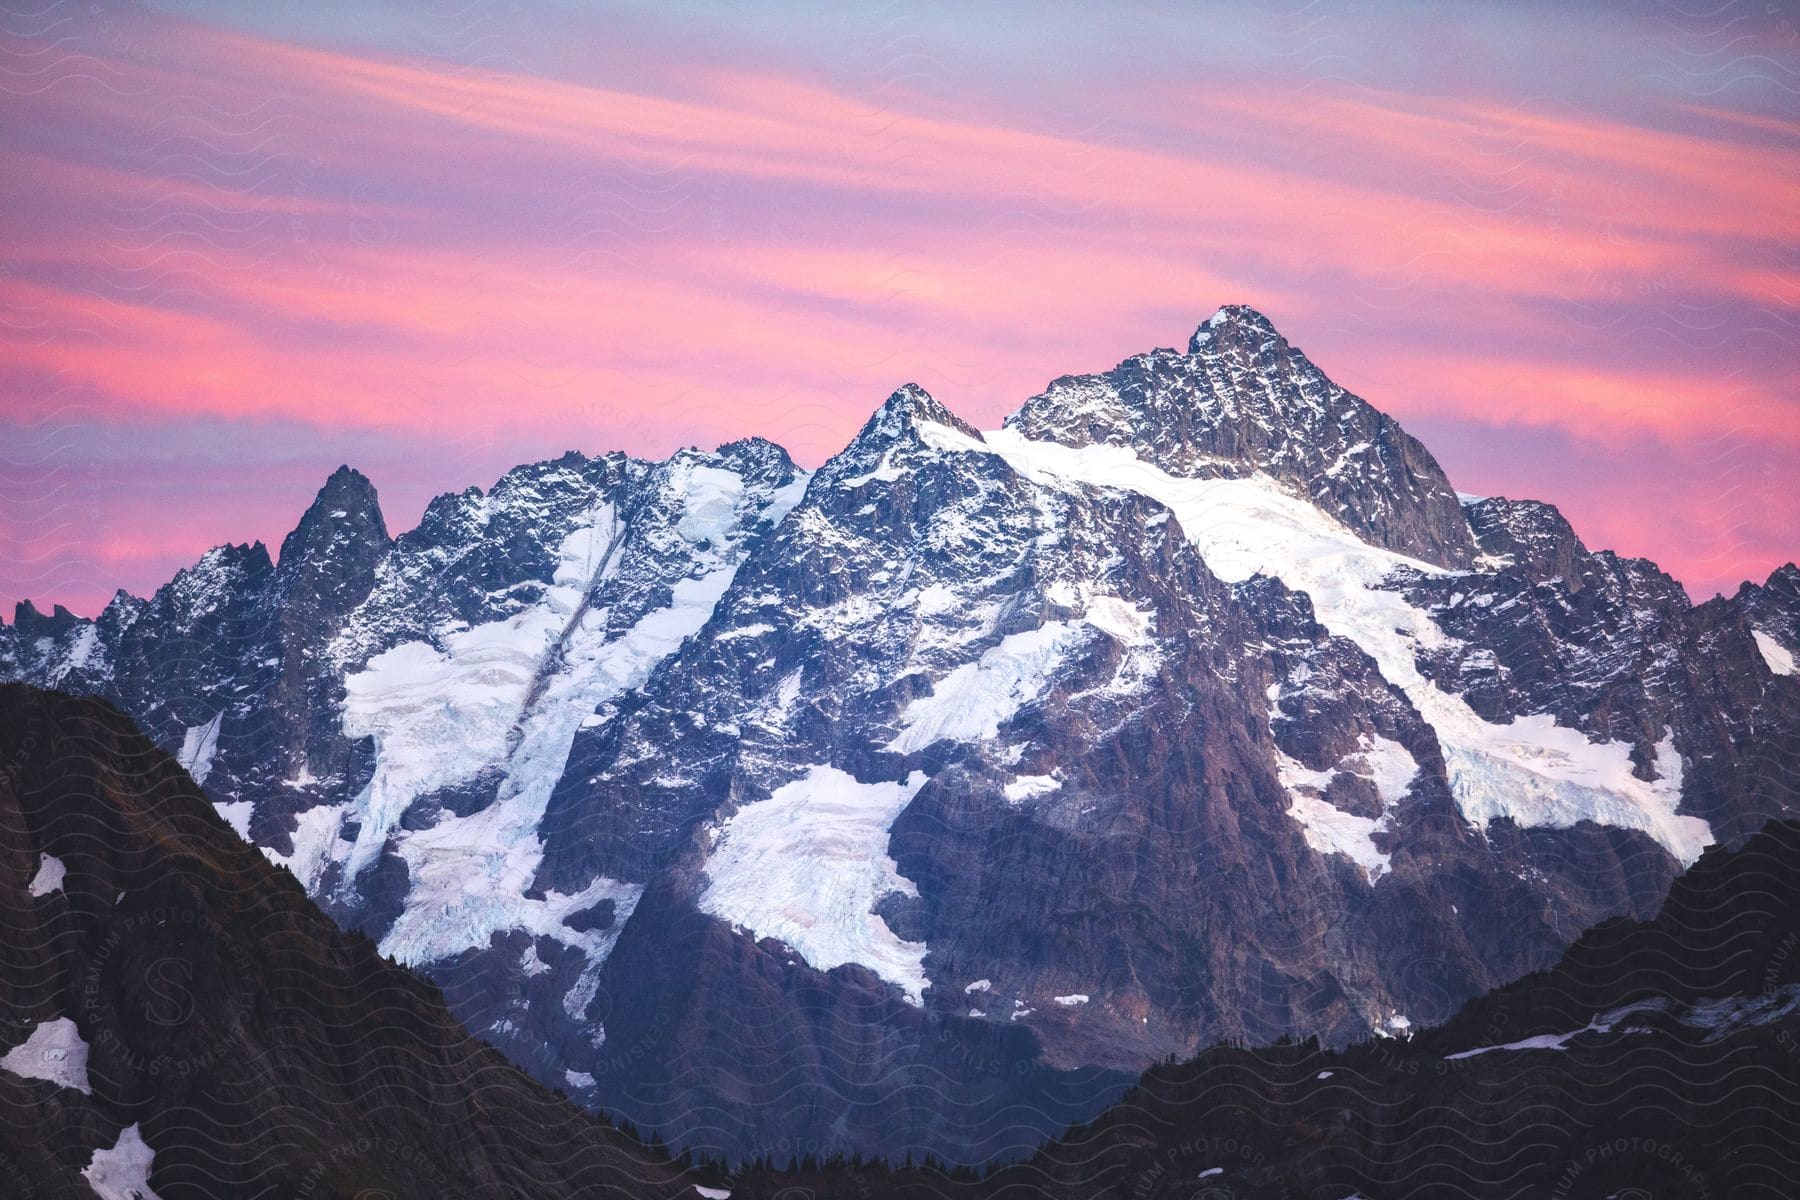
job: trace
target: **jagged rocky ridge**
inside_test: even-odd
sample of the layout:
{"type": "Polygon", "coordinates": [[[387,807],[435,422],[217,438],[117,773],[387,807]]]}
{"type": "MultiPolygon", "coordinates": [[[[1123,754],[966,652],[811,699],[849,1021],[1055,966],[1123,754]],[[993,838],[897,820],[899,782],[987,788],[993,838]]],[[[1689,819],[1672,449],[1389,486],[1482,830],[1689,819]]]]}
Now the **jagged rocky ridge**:
{"type": "Polygon", "coordinates": [[[1201,326],[1185,354],[1161,350],[1050,388],[985,435],[912,386],[894,393],[845,450],[810,475],[755,439],[658,463],[571,454],[433,503],[418,528],[389,541],[369,481],[340,470],[272,565],[261,546],[219,548],[146,601],[122,595],[95,621],[25,609],[0,635],[0,674],[108,696],[190,767],[225,815],[335,915],[443,986],[456,1013],[540,1078],[690,1144],[745,1157],[788,1148],[981,1157],[1020,1150],[1107,1102],[1145,1064],[1215,1043],[1315,1034],[1335,1044],[1445,1018],[1469,997],[1553,960],[1575,931],[1610,915],[1651,913],[1681,865],[1789,810],[1800,735],[1798,572],[1697,607],[1653,564],[1588,550],[1549,505],[1457,497],[1430,455],[1386,416],[1335,386],[1253,310],[1230,306],[1201,326]]]}
{"type": "Polygon", "coordinates": [[[1800,825],[1775,822],[1731,854],[1716,846],[1679,879],[1653,921],[1611,920],[1583,934],[1557,965],[1475,1000],[1442,1027],[1334,1051],[1309,1041],[1260,1048],[1218,1047],[1187,1062],[1154,1067],[1119,1105],[1056,1139],[1029,1160],[983,1175],[846,1162],[760,1165],[731,1181],[734,1200],[803,1195],[820,1200],[1130,1200],[1183,1197],[1417,1196],[1618,1198],[1791,1196],[1800,1158],[1800,855],[1800,825]]]}
{"type": "Polygon", "coordinates": [[[717,1181],[574,1109],[466,1033],[431,986],[381,958],[367,938],[338,929],[291,879],[233,833],[180,766],[103,701],[0,685],[0,914],[7,957],[0,988],[0,1187],[8,1196],[167,1200],[189,1197],[695,1197],[694,1184],[717,1181]]]}

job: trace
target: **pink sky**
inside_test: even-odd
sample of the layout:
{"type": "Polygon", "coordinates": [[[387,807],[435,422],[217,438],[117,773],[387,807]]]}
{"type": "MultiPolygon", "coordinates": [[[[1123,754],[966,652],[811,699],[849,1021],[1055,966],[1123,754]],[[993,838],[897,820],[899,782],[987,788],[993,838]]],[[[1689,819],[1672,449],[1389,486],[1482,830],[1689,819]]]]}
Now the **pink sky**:
{"type": "Polygon", "coordinates": [[[1690,18],[1662,5],[1365,10],[1320,3],[1293,12],[993,5],[835,13],[697,6],[525,9],[481,1],[452,13],[322,5],[248,18],[233,5],[160,12],[86,5],[0,20],[4,223],[0,246],[0,605],[25,596],[92,614],[118,586],[143,594],[221,540],[279,542],[331,468],[346,460],[372,476],[394,531],[413,524],[427,499],[568,448],[653,454],[759,432],[815,466],[900,382],[917,381],[976,424],[992,425],[1051,378],[1174,344],[1223,302],[1254,303],[1338,381],[1397,416],[1436,452],[1461,490],[1551,499],[1591,544],[1655,558],[1701,597],[1800,554],[1800,399],[1795,395],[1800,229],[1800,55],[1791,24],[1753,4],[1690,18]]]}

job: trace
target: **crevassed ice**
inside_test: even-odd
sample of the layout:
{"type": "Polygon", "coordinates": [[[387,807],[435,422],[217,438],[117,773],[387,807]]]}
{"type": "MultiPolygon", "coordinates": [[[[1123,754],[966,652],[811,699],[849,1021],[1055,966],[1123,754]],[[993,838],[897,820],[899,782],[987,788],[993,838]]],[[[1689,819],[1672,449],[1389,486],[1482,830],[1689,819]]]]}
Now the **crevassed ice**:
{"type": "MultiPolygon", "coordinates": [[[[561,543],[554,579],[542,602],[510,617],[441,636],[442,651],[424,640],[402,644],[372,658],[362,671],[347,676],[343,727],[348,736],[374,738],[376,759],[372,777],[353,805],[361,825],[345,871],[353,879],[373,861],[405,811],[419,796],[467,781],[508,757],[508,739],[543,658],[576,615],[595,569],[620,530],[612,505],[603,503],[561,543]]],[[[581,621],[568,632],[579,637],[581,621]]]]}
{"type": "Polygon", "coordinates": [[[315,893],[327,862],[345,857],[351,846],[338,836],[348,803],[332,805],[319,805],[298,814],[291,836],[292,846],[290,853],[283,855],[265,845],[261,847],[266,858],[292,873],[309,893],[315,893]]]}
{"type": "Polygon", "coordinates": [[[1705,820],[1675,813],[1680,800],[1680,759],[1667,737],[1657,750],[1658,780],[1646,782],[1634,776],[1628,744],[1596,741],[1541,714],[1498,725],[1484,720],[1460,697],[1439,689],[1418,670],[1415,653],[1450,641],[1426,612],[1379,585],[1398,566],[1439,574],[1443,569],[1364,543],[1342,524],[1265,478],[1195,480],[1173,477],[1122,447],[1098,445],[1078,448],[1033,441],[1003,429],[986,435],[987,446],[1027,477],[1047,482],[1067,480],[1143,493],[1170,508],[1215,575],[1231,583],[1265,574],[1309,595],[1321,625],[1361,646],[1434,728],[1444,752],[1453,793],[1465,818],[1479,826],[1505,816],[1524,826],[1566,827],[1583,820],[1642,831],[1686,865],[1713,839],[1705,820]]]}
{"type": "Polygon", "coordinates": [[[777,790],[766,800],[742,807],[723,824],[705,869],[709,880],[698,907],[754,934],[783,941],[820,972],[853,962],[898,985],[912,1004],[919,1005],[928,982],[923,967],[926,944],[901,940],[873,910],[880,899],[893,891],[917,897],[916,885],[901,875],[887,851],[890,825],[926,782],[926,774],[915,771],[904,781],[865,783],[836,768],[819,764],[777,790]]]}

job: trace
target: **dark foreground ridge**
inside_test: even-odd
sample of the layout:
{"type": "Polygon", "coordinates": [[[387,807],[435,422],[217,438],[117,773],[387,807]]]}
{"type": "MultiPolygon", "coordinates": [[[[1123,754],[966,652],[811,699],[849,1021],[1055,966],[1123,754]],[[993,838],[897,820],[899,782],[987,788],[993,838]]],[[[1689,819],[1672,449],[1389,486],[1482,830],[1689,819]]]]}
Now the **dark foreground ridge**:
{"type": "Polygon", "coordinates": [[[748,1172],[733,1184],[733,1200],[794,1196],[973,1200],[1210,1197],[1787,1197],[1800,1177],[1800,823],[1773,823],[1734,853],[1714,847],[1678,880],[1655,920],[1611,920],[1583,934],[1559,964],[1470,1003],[1451,1021],[1406,1040],[1380,1039],[1334,1053],[1310,1041],[1255,1050],[1221,1047],[1188,1062],[1153,1068],[1120,1104],[1048,1145],[1035,1158],[988,1175],[846,1164],[748,1172]]]}
{"type": "Polygon", "coordinates": [[[447,1011],[437,990],[383,959],[364,936],[341,931],[312,905],[294,879],[234,835],[182,769],[105,702],[0,685],[0,941],[6,952],[0,995],[0,1193],[10,1197],[153,1198],[694,1196],[695,1172],[576,1109],[469,1036],[447,1011]]]}

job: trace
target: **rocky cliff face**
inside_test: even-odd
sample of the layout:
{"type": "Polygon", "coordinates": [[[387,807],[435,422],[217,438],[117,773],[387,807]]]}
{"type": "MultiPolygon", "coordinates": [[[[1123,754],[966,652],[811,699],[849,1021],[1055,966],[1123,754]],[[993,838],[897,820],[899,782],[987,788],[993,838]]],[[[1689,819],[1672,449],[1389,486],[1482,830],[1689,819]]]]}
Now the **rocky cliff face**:
{"type": "Polygon", "coordinates": [[[295,882],[235,836],[183,770],[104,703],[7,685],[0,688],[0,913],[8,963],[0,984],[0,1170],[7,1195],[24,1197],[479,1196],[692,1196],[697,1175],[563,1102],[466,1034],[430,986],[382,959],[367,938],[340,930],[308,901],[295,882]]]}
{"type": "Polygon", "coordinates": [[[1440,1028],[1336,1051],[1308,1043],[1216,1050],[1150,1071],[1119,1106],[1056,1139],[1027,1161],[983,1177],[839,1162],[783,1171],[781,1161],[732,1180],[736,1200],[793,1196],[939,1200],[1333,1196],[1470,1197],[1785,1196],[1792,1191],[1793,1155],[1800,1142],[1800,1083],[1791,1067],[1800,1025],[1800,968],[1794,914],[1800,910],[1800,826],[1776,823],[1732,854],[1712,850],[1684,876],[1651,922],[1614,921],[1583,934],[1556,966],[1477,1000],[1440,1028]]]}
{"type": "Polygon", "coordinates": [[[1144,1064],[1216,1043],[1315,1034],[1335,1044],[1443,1019],[1469,997],[1552,960],[1576,930],[1613,914],[1648,914],[1683,864],[1789,810],[1800,741],[1800,595],[1794,571],[1697,608],[1653,564],[1589,550],[1549,505],[1458,498],[1429,454],[1388,417],[1337,387],[1254,311],[1231,307],[1200,326],[1186,353],[1156,350],[1100,375],[1058,380],[995,431],[979,433],[917,387],[897,390],[845,450],[810,475],[761,440],[654,462],[571,454],[433,503],[419,527],[388,542],[366,481],[340,471],[274,565],[260,547],[222,547],[146,601],[121,595],[96,621],[26,611],[0,634],[0,674],[110,696],[192,769],[225,814],[337,917],[442,985],[457,1014],[539,1077],[690,1144],[748,1156],[788,1147],[980,1156],[1020,1149],[1104,1104],[1144,1064]]]}

